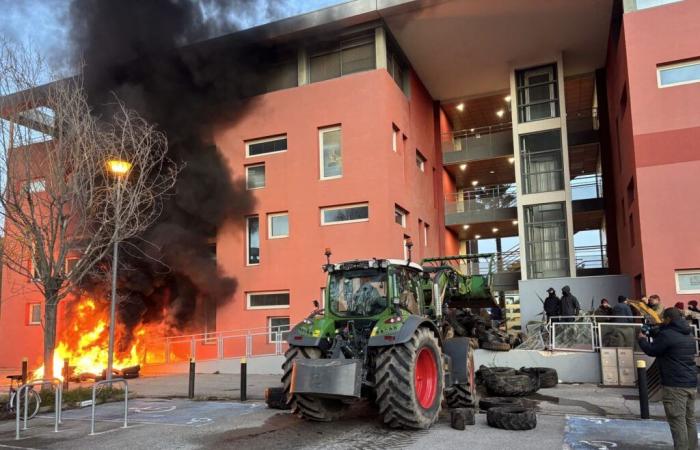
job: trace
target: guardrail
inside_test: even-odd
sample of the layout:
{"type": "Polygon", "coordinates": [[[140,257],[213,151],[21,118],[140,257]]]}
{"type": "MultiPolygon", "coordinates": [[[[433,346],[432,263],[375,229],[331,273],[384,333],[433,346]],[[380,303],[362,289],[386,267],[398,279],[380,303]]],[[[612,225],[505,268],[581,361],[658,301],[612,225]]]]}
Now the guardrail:
{"type": "Polygon", "coordinates": [[[465,129],[441,134],[441,147],[443,152],[447,153],[452,152],[469,151],[471,147],[475,145],[484,146],[499,144],[508,144],[512,147],[512,126],[511,122],[506,122],[482,127],[465,129]],[[503,134],[505,139],[499,137],[499,133],[503,134]]]}
{"type": "Polygon", "coordinates": [[[446,195],[445,202],[445,209],[446,213],[459,213],[468,211],[497,209],[515,207],[517,204],[517,184],[503,184],[501,185],[493,185],[483,186],[446,195]]]}
{"type": "Polygon", "coordinates": [[[107,384],[111,385],[115,383],[124,383],[125,390],[124,391],[124,425],[120,428],[128,428],[128,383],[125,379],[121,378],[114,378],[110,380],[104,380],[97,382],[93,385],[92,394],[92,403],[91,407],[92,411],[91,418],[91,428],[90,435],[95,435],[94,428],[95,421],[96,399],[96,388],[100,385],[107,384]]]}
{"type": "Polygon", "coordinates": [[[29,388],[38,385],[42,386],[48,384],[55,385],[55,403],[54,407],[55,413],[55,419],[54,432],[58,432],[58,426],[62,421],[62,381],[57,378],[53,378],[49,379],[39,379],[33,380],[21,386],[17,391],[15,396],[16,400],[16,431],[15,440],[20,440],[20,423],[21,401],[23,390],[26,391],[25,398],[24,421],[23,431],[28,429],[28,411],[29,401],[28,394],[29,388]]]}
{"type": "Polygon", "coordinates": [[[576,179],[571,180],[571,190],[572,200],[581,200],[588,199],[603,198],[603,189],[602,176],[597,174],[593,175],[589,175],[575,178],[576,179]]]}
{"type": "Polygon", "coordinates": [[[283,355],[286,350],[285,336],[290,330],[290,326],[279,326],[270,328],[256,328],[249,330],[237,330],[166,337],[147,341],[140,359],[143,364],[165,364],[177,362],[185,362],[191,359],[195,361],[205,361],[231,359],[235,358],[283,355]],[[265,331],[254,331],[261,329],[265,331]]]}

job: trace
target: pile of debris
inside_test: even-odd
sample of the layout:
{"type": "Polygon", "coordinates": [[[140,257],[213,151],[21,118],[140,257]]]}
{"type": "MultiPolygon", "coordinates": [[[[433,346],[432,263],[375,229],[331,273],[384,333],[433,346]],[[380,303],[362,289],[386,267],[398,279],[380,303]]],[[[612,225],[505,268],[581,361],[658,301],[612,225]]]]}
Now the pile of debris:
{"type": "MultiPolygon", "coordinates": [[[[98,374],[86,372],[76,374],[72,373],[73,368],[69,367],[71,372],[68,376],[68,380],[71,382],[83,383],[81,382],[95,382],[105,380],[107,377],[107,372],[105,368],[100,375],[98,374]]],[[[138,378],[140,374],[140,365],[139,365],[118,369],[112,369],[112,378],[120,378],[129,379],[138,378]]]]}
{"type": "Polygon", "coordinates": [[[444,320],[452,330],[455,337],[469,337],[477,340],[479,348],[495,351],[507,351],[520,344],[519,339],[494,326],[492,321],[489,318],[474,314],[468,309],[464,309],[450,308],[444,320]]]}

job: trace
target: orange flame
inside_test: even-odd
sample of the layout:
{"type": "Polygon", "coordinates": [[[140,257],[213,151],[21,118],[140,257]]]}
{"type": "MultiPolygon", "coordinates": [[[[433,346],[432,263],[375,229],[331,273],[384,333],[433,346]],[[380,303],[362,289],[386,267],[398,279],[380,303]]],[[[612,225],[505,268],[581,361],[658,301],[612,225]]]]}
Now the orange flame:
{"type": "MultiPolygon", "coordinates": [[[[100,375],[107,366],[108,356],[109,322],[108,307],[103,303],[99,304],[94,299],[84,298],[79,300],[72,314],[67,318],[68,322],[64,327],[59,342],[54,351],[53,366],[54,377],[61,379],[65,360],[67,360],[73,374],[81,374],[86,373],[100,375]]],[[[113,365],[114,370],[138,365],[145,349],[146,326],[140,325],[135,329],[128,350],[120,350],[120,341],[127,338],[126,331],[122,325],[118,323],[115,335],[115,347],[113,365]]],[[[34,371],[34,378],[42,378],[44,373],[43,365],[34,371]]]]}

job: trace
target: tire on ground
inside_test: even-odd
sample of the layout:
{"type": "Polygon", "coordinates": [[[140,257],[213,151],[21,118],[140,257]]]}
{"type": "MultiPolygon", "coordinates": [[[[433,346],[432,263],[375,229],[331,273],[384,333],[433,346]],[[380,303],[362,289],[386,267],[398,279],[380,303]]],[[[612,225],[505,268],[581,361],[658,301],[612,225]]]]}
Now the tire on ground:
{"type": "Polygon", "coordinates": [[[522,402],[519,398],[507,397],[487,397],[489,398],[484,398],[479,401],[479,408],[482,410],[487,411],[492,408],[497,407],[502,407],[523,406],[522,402]]]}
{"type": "Polygon", "coordinates": [[[475,373],[475,380],[477,385],[484,384],[485,378],[489,375],[516,375],[516,369],[508,367],[489,367],[482,365],[475,373]]]}
{"type": "Polygon", "coordinates": [[[537,424],[536,414],[534,409],[521,407],[498,407],[487,410],[487,422],[489,426],[496,428],[507,430],[530,430],[535,428],[537,424]]]}
{"type": "Polygon", "coordinates": [[[509,351],[511,348],[510,343],[491,341],[484,341],[479,344],[482,349],[494,351],[509,351]]]}
{"type": "Polygon", "coordinates": [[[469,384],[458,384],[450,387],[445,390],[445,400],[449,409],[462,408],[469,408],[474,406],[475,400],[470,389],[469,384]]]}
{"type": "Polygon", "coordinates": [[[300,347],[290,346],[285,355],[285,361],[282,366],[283,372],[282,381],[289,408],[295,413],[306,419],[317,421],[331,421],[340,418],[348,407],[348,405],[339,400],[299,394],[291,394],[290,390],[292,379],[293,360],[301,358],[310,359],[320,359],[322,355],[320,349],[313,347],[300,347]]]}
{"type": "Polygon", "coordinates": [[[487,390],[490,395],[508,397],[528,395],[537,391],[538,387],[535,381],[528,375],[508,375],[504,376],[491,374],[485,378],[485,383],[487,390]]]}
{"type": "Polygon", "coordinates": [[[376,371],[375,375],[377,395],[376,403],[385,423],[393,427],[428,429],[438,418],[441,407],[444,385],[444,371],[442,354],[437,338],[429,328],[418,328],[408,342],[388,347],[380,348],[376,358],[376,371]],[[435,377],[425,375],[432,372],[435,377]],[[417,371],[419,365],[423,370],[417,371]],[[430,383],[431,378],[434,382],[430,383]]]}
{"type": "Polygon", "coordinates": [[[557,386],[558,382],[558,375],[556,370],[552,368],[540,367],[533,367],[529,368],[521,368],[518,372],[524,373],[530,375],[535,378],[540,388],[552,388],[557,386]]]}

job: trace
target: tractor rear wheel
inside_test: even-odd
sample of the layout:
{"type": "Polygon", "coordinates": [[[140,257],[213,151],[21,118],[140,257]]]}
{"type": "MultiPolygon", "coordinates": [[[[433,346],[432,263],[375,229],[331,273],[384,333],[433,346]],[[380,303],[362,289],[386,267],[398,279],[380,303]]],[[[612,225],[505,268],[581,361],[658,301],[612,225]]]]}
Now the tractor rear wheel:
{"type": "Polygon", "coordinates": [[[376,376],[377,404],[385,422],[392,427],[427,429],[437,420],[441,407],[444,385],[444,371],[442,353],[437,339],[433,332],[427,328],[418,328],[408,342],[380,349],[376,359],[376,376]]]}
{"type": "Polygon", "coordinates": [[[282,366],[283,372],[282,382],[284,386],[284,393],[291,410],[306,419],[317,421],[330,421],[335,420],[341,417],[348,407],[348,405],[339,400],[298,394],[293,394],[290,392],[292,377],[293,361],[300,358],[311,359],[320,359],[322,356],[321,350],[314,347],[300,347],[290,346],[285,355],[285,361],[282,366]]]}

